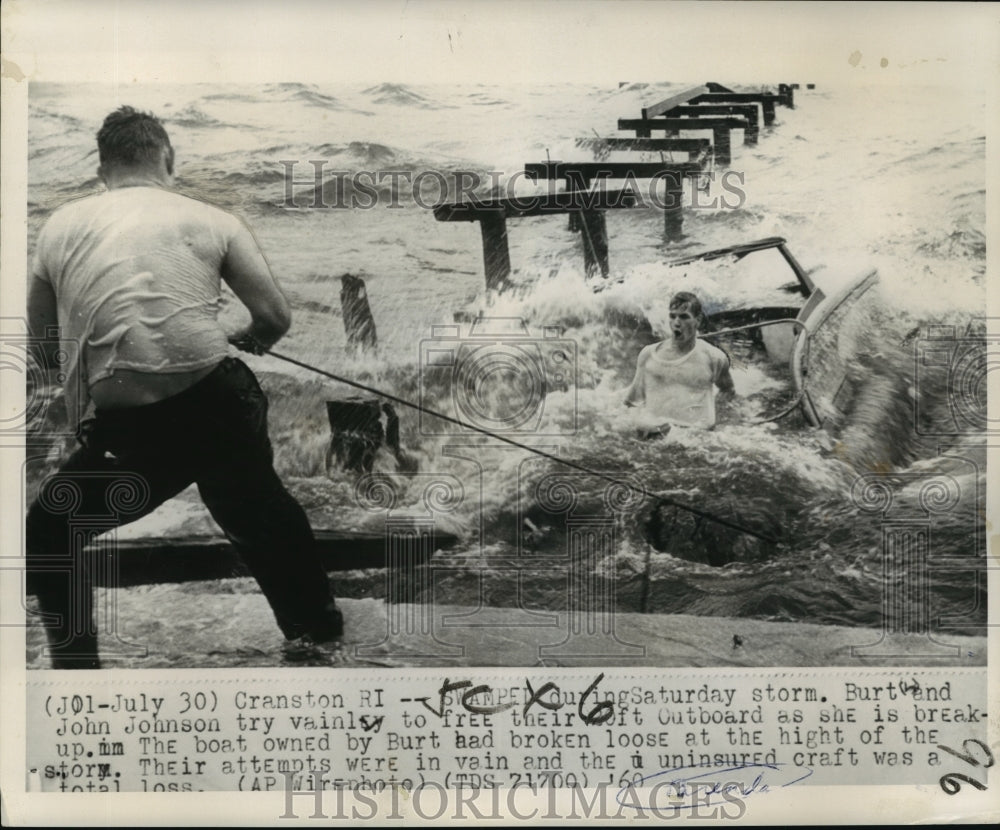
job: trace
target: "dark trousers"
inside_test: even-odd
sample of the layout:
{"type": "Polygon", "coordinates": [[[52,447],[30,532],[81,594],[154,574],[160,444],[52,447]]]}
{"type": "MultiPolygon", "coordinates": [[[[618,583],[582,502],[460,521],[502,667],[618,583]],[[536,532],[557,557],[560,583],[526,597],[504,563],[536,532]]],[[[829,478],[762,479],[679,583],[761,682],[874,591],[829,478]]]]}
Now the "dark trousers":
{"type": "Polygon", "coordinates": [[[28,592],[37,595],[55,668],[89,668],[99,666],[93,611],[91,564],[82,549],[101,533],[144,516],[191,484],[196,482],[202,499],[252,573],[269,602],[282,633],[289,639],[325,628],[334,612],[327,577],[320,564],[307,516],[276,475],[267,430],[267,400],[252,372],[239,360],[227,357],[208,375],[185,392],[149,406],[99,412],[81,428],[80,445],[59,471],[46,479],[26,518],[28,592]]]}

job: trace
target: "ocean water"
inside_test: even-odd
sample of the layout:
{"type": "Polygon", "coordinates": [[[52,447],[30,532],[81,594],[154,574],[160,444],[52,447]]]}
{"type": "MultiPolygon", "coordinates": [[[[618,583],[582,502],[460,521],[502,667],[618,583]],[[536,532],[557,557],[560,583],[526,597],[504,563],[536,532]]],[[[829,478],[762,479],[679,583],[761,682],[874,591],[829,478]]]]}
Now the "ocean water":
{"type": "MultiPolygon", "coordinates": [[[[281,82],[261,87],[216,84],[128,87],[34,84],[29,95],[29,249],[48,213],[67,200],[100,190],[94,136],[105,113],[123,103],[150,110],[164,119],[176,149],[179,190],[238,212],[249,223],[292,304],[296,322],[276,351],[409,400],[464,417],[528,408],[528,417],[509,436],[587,468],[751,528],[772,542],[660,508],[601,479],[435,421],[397,404],[404,447],[424,474],[438,475],[461,494],[457,505],[432,511],[440,528],[460,534],[461,543],[437,559],[453,568],[437,582],[449,602],[506,606],[565,608],[569,517],[614,517],[615,541],[591,564],[626,609],[881,626],[885,587],[895,578],[882,568],[887,522],[930,528],[928,592],[922,614],[945,632],[984,633],[985,585],[974,564],[984,551],[980,516],[986,487],[983,429],[949,421],[955,390],[954,367],[928,368],[919,361],[930,326],[951,326],[975,354],[964,394],[985,395],[984,343],[966,334],[985,313],[985,94],[973,88],[885,87],[797,90],[795,109],[781,107],[754,147],[734,135],[731,190],[724,189],[721,168],[684,213],[684,238],[664,243],[661,213],[653,208],[609,213],[611,284],[598,293],[584,274],[580,237],[568,230],[565,215],[508,222],[515,290],[497,297],[485,293],[479,228],[473,223],[437,223],[428,207],[443,196],[438,175],[426,173],[415,191],[411,180],[423,171],[471,171],[505,192],[528,194],[544,190],[519,176],[526,161],[593,159],[576,139],[616,135],[617,122],[677,90],[671,84],[484,86],[322,86],[281,82]],[[639,349],[664,329],[668,296],[680,289],[698,292],[708,312],[790,302],[780,286],[793,278],[775,254],[668,269],[665,263],[693,252],[779,235],[827,295],[876,267],[885,328],[880,349],[865,365],[873,380],[847,437],[808,430],[798,413],[767,423],[795,399],[787,370],[733,353],[738,402],[715,430],[640,443],[620,403],[639,349]],[[427,369],[430,353],[469,340],[470,328],[466,320],[483,314],[505,354],[541,354],[547,368],[555,343],[573,357],[569,381],[529,378],[496,374],[484,388],[492,398],[477,402],[456,396],[451,373],[427,369]],[[340,274],[363,276],[379,336],[377,355],[348,356],[340,313],[340,274]],[[395,172],[398,189],[384,185],[371,209],[313,207],[316,164],[323,171],[322,201],[351,197],[336,187],[334,173],[395,172]],[[955,496],[936,503],[920,488],[932,479],[954,483],[955,496]],[[558,506],[541,491],[559,476],[572,501],[558,506]],[[873,474],[888,482],[891,506],[870,501],[873,474]],[[524,595],[519,598],[510,568],[523,569],[524,595]],[[457,341],[436,327],[459,325],[457,341]]],[[[272,357],[246,358],[271,394],[271,427],[277,466],[318,527],[379,530],[387,514],[360,502],[354,475],[323,469],[329,437],[324,401],[357,392],[272,357]]],[[[211,530],[214,526],[190,491],[121,533],[125,537],[211,530]]],[[[392,454],[380,451],[375,469],[394,477],[395,513],[427,514],[426,477],[400,477],[392,454]]],[[[353,594],[376,592],[382,576],[338,575],[353,594]]],[[[233,301],[222,311],[226,325],[239,326],[244,313],[233,301]]]]}

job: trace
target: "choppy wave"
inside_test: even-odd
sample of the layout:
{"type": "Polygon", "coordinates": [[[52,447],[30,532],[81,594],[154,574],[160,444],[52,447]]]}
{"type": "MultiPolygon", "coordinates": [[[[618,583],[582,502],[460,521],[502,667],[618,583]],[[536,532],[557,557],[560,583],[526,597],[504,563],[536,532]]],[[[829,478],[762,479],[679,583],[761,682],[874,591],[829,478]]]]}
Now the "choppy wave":
{"type": "Polygon", "coordinates": [[[427,109],[439,109],[449,105],[445,105],[431,99],[402,84],[385,83],[364,89],[364,94],[370,97],[373,103],[384,105],[394,105],[427,109]]]}
{"type": "MultiPolygon", "coordinates": [[[[477,314],[521,319],[535,348],[544,348],[546,326],[575,346],[576,391],[546,387],[539,437],[527,429],[520,436],[588,467],[641,481],[646,489],[763,531],[774,543],[709,526],[647,499],[620,526],[619,547],[610,560],[623,608],[879,626],[882,618],[882,514],[868,510],[850,495],[860,475],[889,470],[896,506],[908,517],[920,503],[911,478],[939,469],[961,483],[964,495],[952,513],[935,518],[933,555],[948,558],[976,549],[976,492],[986,487],[980,434],[970,428],[957,439],[948,365],[916,373],[916,358],[928,323],[954,325],[960,339],[985,308],[985,150],[981,132],[983,102],[971,98],[955,119],[927,119],[936,102],[953,114],[956,96],[918,90],[869,91],[855,96],[857,120],[838,91],[803,92],[755,147],[734,146],[734,167],[745,175],[747,202],[737,209],[686,211],[684,240],[662,242],[662,216],[654,211],[608,213],[612,281],[597,294],[583,273],[582,242],[561,217],[508,221],[514,291],[496,298],[483,293],[482,240],[476,223],[438,223],[427,210],[415,209],[406,180],[374,187],[378,202],[366,210],[313,210],[311,185],[295,186],[304,207],[287,210],[283,159],[297,161],[296,178],[313,179],[310,159],[328,159],[330,170],[424,171],[459,168],[458,159],[474,159],[467,169],[512,175],[551,148],[553,158],[591,158],[575,139],[613,134],[616,119],[677,90],[676,84],[609,84],[602,86],[444,87],[427,90],[389,83],[363,89],[295,84],[170,90],[178,109],[169,126],[189,155],[179,160],[180,185],[199,196],[247,213],[269,260],[301,312],[281,349],[314,365],[446,412],[457,411],[451,375],[426,373],[420,361],[438,326],[458,326],[463,339],[477,314]],[[893,338],[880,352],[882,369],[864,391],[866,403],[846,443],[807,429],[796,412],[773,424],[759,423],[795,401],[786,372],[741,359],[734,373],[740,397],[733,419],[708,434],[673,435],[660,442],[637,441],[619,402],[639,349],[664,331],[667,299],[675,290],[696,290],[710,312],[788,302],[769,266],[741,279],[721,260],[670,272],[663,263],[686,253],[779,234],[824,288],[836,289],[863,266],[879,267],[893,338]],[[364,273],[381,344],[377,356],[345,358],[337,274],[364,273]],[[961,443],[973,466],[954,459],[949,447],[961,443]],[[254,131],[233,131],[230,124],[254,124],[254,131]]],[[[480,437],[437,427],[401,406],[402,443],[423,470],[482,478],[476,496],[442,520],[465,541],[451,555],[470,564],[447,585],[454,601],[479,604],[478,569],[489,597],[499,605],[518,601],[500,561],[532,550],[543,563],[527,586],[540,608],[558,606],[567,546],[567,515],[542,504],[531,489],[563,468],[515,450],[479,450],[480,437]],[[476,458],[466,461],[445,448],[457,442],[476,458]]],[[[254,363],[269,393],[276,464],[319,527],[370,528],[377,518],[355,505],[353,475],[324,469],[329,436],[324,404],[345,389],[262,357],[254,363]]],[[[53,88],[32,97],[29,125],[29,238],[56,204],[95,187],[92,138],[108,106],[108,96],[53,88]]],[[[933,613],[961,619],[960,629],[982,632],[986,604],[973,572],[934,571],[933,613]]],[[[605,506],[605,483],[578,477],[578,509],[599,513],[605,506]]],[[[401,508],[421,510],[419,492],[403,488],[401,508]]],[[[398,473],[396,458],[382,450],[374,469],[398,473]]],[[[325,178],[319,195],[335,200],[339,184],[325,178]]]]}
{"type": "Polygon", "coordinates": [[[233,126],[224,124],[219,120],[209,115],[194,105],[189,105],[178,111],[171,113],[170,117],[171,123],[188,128],[216,128],[226,126],[233,126]]]}

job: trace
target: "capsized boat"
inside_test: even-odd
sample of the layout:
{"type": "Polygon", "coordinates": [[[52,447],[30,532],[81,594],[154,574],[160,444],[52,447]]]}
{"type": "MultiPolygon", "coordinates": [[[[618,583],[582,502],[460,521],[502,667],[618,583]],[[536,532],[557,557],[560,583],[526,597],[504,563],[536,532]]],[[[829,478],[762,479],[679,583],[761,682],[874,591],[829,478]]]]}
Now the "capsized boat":
{"type": "Polygon", "coordinates": [[[773,304],[723,310],[707,314],[710,330],[700,335],[723,348],[765,355],[769,362],[786,365],[796,392],[796,404],[808,424],[836,434],[843,428],[849,417],[858,387],[864,378],[857,369],[866,365],[865,357],[874,337],[880,306],[877,297],[878,273],[874,270],[866,271],[849,280],[841,289],[828,295],[821,289],[788,249],[784,237],[770,237],[714,250],[671,261],[671,267],[727,258],[737,261],[771,249],[778,253],[794,278],[780,286],[780,292],[789,296],[788,304],[773,304]]]}

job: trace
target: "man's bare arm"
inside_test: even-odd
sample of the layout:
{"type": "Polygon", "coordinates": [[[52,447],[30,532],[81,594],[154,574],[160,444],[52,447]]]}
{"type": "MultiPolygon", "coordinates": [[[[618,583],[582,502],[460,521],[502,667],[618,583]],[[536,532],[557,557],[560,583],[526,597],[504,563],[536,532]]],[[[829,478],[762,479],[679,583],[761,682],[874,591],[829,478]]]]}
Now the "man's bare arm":
{"type": "Polygon", "coordinates": [[[649,355],[649,347],[645,347],[639,354],[634,378],[631,384],[627,390],[624,399],[624,404],[630,407],[640,405],[645,401],[644,384],[645,364],[649,355]]]}
{"type": "Polygon", "coordinates": [[[54,291],[51,284],[33,275],[30,280],[27,301],[27,310],[29,334],[32,339],[30,346],[34,358],[44,367],[51,368],[58,365],[55,355],[60,346],[58,338],[53,335],[58,329],[57,303],[54,291]]]}
{"type": "Polygon", "coordinates": [[[278,341],[289,329],[291,322],[291,312],[286,299],[278,286],[260,249],[249,230],[243,227],[231,242],[221,268],[221,275],[251,314],[251,325],[247,331],[232,340],[235,344],[250,351],[258,351],[268,348],[278,341]]]}
{"type": "Polygon", "coordinates": [[[733,380],[731,376],[728,360],[720,369],[716,380],[716,384],[719,390],[719,400],[728,400],[735,397],[735,388],[733,380]]]}

